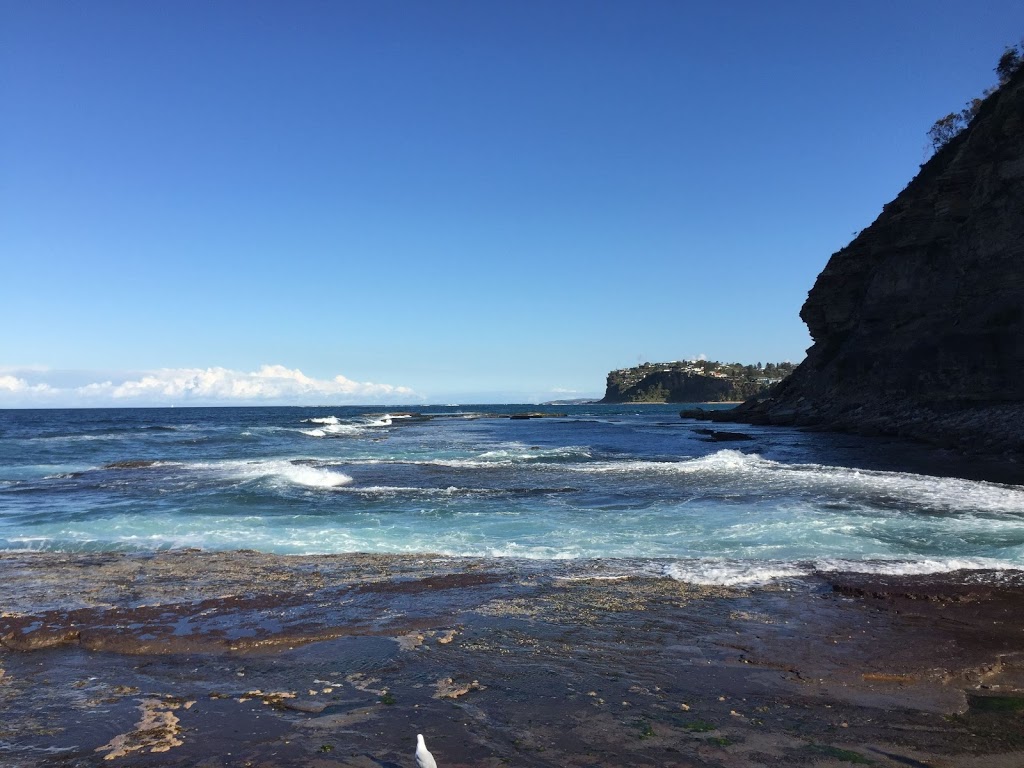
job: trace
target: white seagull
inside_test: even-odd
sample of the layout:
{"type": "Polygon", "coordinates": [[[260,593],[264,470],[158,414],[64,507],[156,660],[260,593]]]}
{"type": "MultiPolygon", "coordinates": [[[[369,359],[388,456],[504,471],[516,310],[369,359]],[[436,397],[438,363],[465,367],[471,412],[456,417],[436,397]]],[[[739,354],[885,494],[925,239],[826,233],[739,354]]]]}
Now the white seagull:
{"type": "Polygon", "coordinates": [[[415,753],[417,768],[437,768],[437,765],[432,755],[427,748],[423,736],[417,733],[417,747],[415,753]]]}

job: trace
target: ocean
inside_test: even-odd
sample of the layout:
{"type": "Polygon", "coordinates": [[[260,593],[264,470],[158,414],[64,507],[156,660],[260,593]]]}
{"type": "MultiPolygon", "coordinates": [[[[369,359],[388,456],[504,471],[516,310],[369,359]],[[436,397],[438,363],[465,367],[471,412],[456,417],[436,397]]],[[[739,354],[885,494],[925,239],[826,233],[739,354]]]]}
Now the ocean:
{"type": "Polygon", "coordinates": [[[145,552],[170,549],[253,550],[277,554],[386,553],[512,558],[529,561],[602,559],[607,574],[659,574],[694,583],[735,585],[837,570],[892,574],[1024,568],[1024,489],[1013,469],[968,462],[955,454],[891,441],[769,427],[729,426],[753,439],[718,443],[699,431],[709,425],[678,418],[681,405],[594,405],[546,406],[495,405],[395,407],[300,407],[29,410],[0,410],[0,551],[145,552]],[[509,415],[533,411],[555,414],[545,418],[509,419],[509,415]]]}

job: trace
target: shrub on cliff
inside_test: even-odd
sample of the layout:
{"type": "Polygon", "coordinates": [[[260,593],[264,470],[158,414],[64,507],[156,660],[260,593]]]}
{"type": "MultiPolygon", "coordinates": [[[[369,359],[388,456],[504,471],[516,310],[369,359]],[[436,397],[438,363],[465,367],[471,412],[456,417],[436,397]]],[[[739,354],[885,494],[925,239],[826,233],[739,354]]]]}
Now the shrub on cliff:
{"type": "Polygon", "coordinates": [[[1024,62],[1024,57],[1022,57],[1022,51],[1024,51],[1024,41],[1022,41],[1020,51],[1017,46],[1008,46],[998,61],[995,71],[999,79],[999,84],[1003,85],[1014,75],[1024,62]]]}
{"type": "MultiPolygon", "coordinates": [[[[933,150],[936,152],[964,130],[977,113],[985,99],[993,93],[997,88],[988,88],[983,92],[981,97],[973,99],[965,105],[964,109],[958,112],[953,112],[937,120],[929,130],[927,134],[933,150]]],[[[998,86],[1004,85],[1024,64],[1024,41],[1022,41],[1019,51],[1017,46],[1008,46],[997,63],[995,70],[999,80],[998,86]]]]}
{"type": "Polygon", "coordinates": [[[962,112],[951,113],[937,120],[929,130],[927,134],[932,146],[933,151],[938,151],[963,130],[969,121],[962,112]]]}

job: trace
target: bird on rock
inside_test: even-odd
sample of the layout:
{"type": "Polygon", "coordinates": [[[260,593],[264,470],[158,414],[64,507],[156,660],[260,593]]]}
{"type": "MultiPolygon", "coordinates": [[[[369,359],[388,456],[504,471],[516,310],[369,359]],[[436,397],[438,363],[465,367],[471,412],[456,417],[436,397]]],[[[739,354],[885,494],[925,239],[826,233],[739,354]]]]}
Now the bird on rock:
{"type": "Polygon", "coordinates": [[[415,754],[417,768],[437,768],[437,765],[432,755],[427,748],[423,736],[417,733],[417,746],[415,754]]]}

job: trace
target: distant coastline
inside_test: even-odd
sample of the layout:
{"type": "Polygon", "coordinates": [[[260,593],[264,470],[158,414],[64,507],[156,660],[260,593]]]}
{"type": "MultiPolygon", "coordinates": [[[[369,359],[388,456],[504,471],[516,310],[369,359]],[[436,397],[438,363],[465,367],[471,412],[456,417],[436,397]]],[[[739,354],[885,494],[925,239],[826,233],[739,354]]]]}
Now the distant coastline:
{"type": "Polygon", "coordinates": [[[605,395],[600,403],[705,403],[741,403],[753,397],[762,395],[788,377],[796,367],[793,363],[787,362],[761,364],[724,363],[706,360],[691,360],[656,363],[647,362],[635,367],[614,370],[607,375],[605,395]]]}

